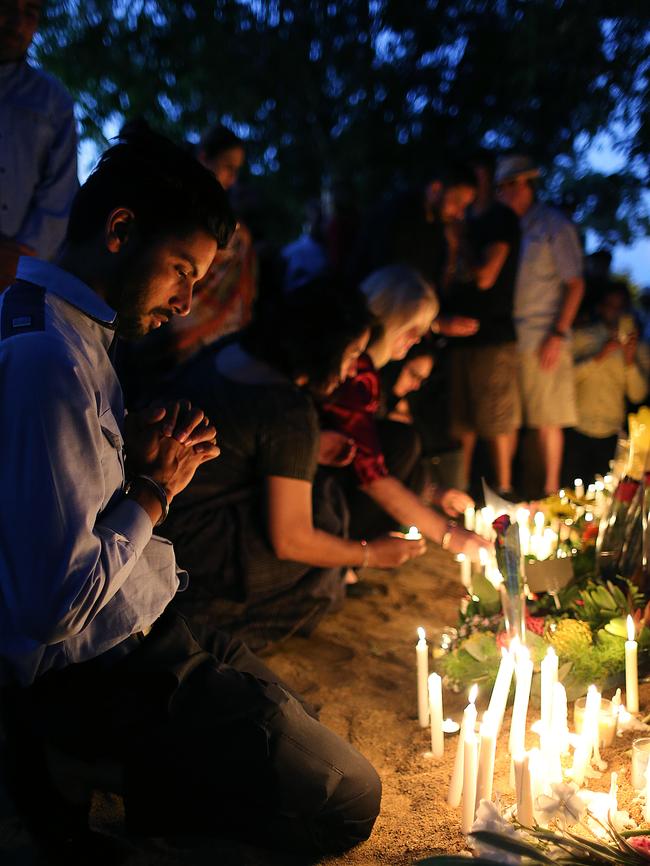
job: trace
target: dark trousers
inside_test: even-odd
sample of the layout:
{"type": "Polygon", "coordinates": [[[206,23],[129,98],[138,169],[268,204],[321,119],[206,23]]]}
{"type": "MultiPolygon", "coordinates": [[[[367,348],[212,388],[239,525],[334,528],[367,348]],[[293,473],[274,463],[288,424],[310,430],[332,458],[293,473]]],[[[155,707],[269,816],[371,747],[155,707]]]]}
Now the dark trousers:
{"type": "Polygon", "coordinates": [[[585,486],[593,481],[596,474],[606,475],[609,471],[609,461],[613,459],[616,449],[617,435],[603,438],[596,438],[587,436],[572,428],[567,428],[565,432],[565,440],[563,461],[562,484],[568,487],[572,487],[575,478],[581,478],[585,482],[585,486]]]}
{"type": "MultiPolygon", "coordinates": [[[[426,477],[421,457],[421,447],[419,435],[412,425],[385,419],[377,419],[377,428],[388,472],[398,479],[407,487],[417,494],[421,493],[425,484],[426,477]]],[[[345,485],[350,513],[350,537],[371,539],[398,528],[395,522],[371,497],[358,487],[358,482],[351,469],[346,471],[345,485]]]]}
{"type": "Polygon", "coordinates": [[[381,787],[377,774],[365,758],[341,738],[320,724],[293,694],[242,643],[217,633],[199,643],[181,616],[166,611],[148,636],[128,655],[112,664],[109,656],[43,675],[29,688],[15,691],[10,697],[12,718],[28,726],[34,742],[46,743],[87,762],[111,760],[124,766],[124,798],[127,827],[131,832],[155,836],[188,833],[239,835],[258,844],[317,855],[344,850],[369,837],[379,810],[381,787]]]}

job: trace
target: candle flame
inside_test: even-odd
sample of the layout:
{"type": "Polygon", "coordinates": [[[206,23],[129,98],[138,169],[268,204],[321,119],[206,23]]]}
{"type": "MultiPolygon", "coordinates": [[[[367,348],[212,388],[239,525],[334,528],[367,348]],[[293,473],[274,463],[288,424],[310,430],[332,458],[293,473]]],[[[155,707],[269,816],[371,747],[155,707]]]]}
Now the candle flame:
{"type": "Polygon", "coordinates": [[[574,481],[574,487],[579,487],[583,485],[583,480],[580,478],[576,478],[574,481]]]}
{"type": "Polygon", "coordinates": [[[456,561],[460,563],[464,562],[466,557],[464,553],[460,553],[456,555],[456,561]]]}
{"type": "Polygon", "coordinates": [[[470,704],[474,704],[476,701],[478,693],[478,685],[474,683],[470,690],[468,699],[470,704]]]}
{"type": "Polygon", "coordinates": [[[417,630],[418,637],[420,641],[424,641],[426,637],[426,635],[425,631],[423,627],[418,627],[417,630]]]}
{"type": "Polygon", "coordinates": [[[633,619],[631,615],[627,615],[627,635],[628,641],[635,641],[635,627],[633,619]]]}
{"type": "Polygon", "coordinates": [[[543,527],[545,520],[544,515],[541,511],[537,511],[534,516],[534,522],[536,527],[543,527]]]}

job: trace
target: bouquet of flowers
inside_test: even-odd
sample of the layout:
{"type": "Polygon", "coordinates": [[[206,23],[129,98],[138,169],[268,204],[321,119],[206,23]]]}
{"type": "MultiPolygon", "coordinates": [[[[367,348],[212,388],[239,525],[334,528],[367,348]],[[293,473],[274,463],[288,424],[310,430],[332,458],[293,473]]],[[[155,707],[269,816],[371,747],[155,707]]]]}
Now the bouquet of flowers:
{"type": "Polygon", "coordinates": [[[635,524],[634,518],[635,514],[634,504],[640,490],[650,444],[650,408],[642,407],[636,415],[629,415],[630,447],[628,462],[624,473],[614,493],[609,515],[601,523],[597,545],[600,573],[605,577],[613,577],[617,572],[625,543],[635,524]]]}

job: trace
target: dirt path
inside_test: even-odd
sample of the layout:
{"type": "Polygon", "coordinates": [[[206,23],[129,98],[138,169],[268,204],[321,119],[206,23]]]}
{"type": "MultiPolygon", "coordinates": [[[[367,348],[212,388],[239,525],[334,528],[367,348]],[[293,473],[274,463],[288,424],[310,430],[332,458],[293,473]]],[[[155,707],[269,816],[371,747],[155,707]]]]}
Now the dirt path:
{"type": "MultiPolygon", "coordinates": [[[[416,718],[415,673],[416,626],[423,625],[431,638],[438,627],[456,624],[458,601],[462,594],[457,563],[437,548],[395,573],[368,571],[366,579],[376,587],[376,594],[360,599],[348,599],[343,610],[324,621],[310,640],[291,639],[265,659],[272,667],[321,710],[321,720],[349,740],[376,765],[384,786],[382,811],[370,840],[347,854],[321,861],[324,866],[372,866],[382,864],[409,866],[419,859],[437,853],[461,851],[464,846],[457,810],[448,809],[445,800],[457,739],[447,739],[445,759],[435,765],[427,755],[428,733],[419,728],[416,718]]],[[[132,848],[125,866],[295,866],[306,862],[218,840],[178,849],[154,843],[132,848]]],[[[4,866],[28,866],[32,861],[31,848],[17,821],[6,813],[4,822],[0,816],[0,863],[4,866]]],[[[621,803],[629,802],[629,758],[626,753],[634,736],[627,735],[606,756],[612,769],[621,770],[621,803]]],[[[107,831],[120,836],[119,801],[98,797],[94,819],[107,831]]],[[[495,790],[502,790],[509,802],[513,797],[507,787],[507,753],[503,743],[498,750],[495,790]]],[[[445,714],[458,718],[466,701],[464,696],[444,692],[445,714]]],[[[480,696],[479,710],[484,709],[488,696],[480,696]]],[[[608,789],[608,773],[599,786],[608,789]]],[[[640,698],[650,697],[644,685],[640,698]]]]}

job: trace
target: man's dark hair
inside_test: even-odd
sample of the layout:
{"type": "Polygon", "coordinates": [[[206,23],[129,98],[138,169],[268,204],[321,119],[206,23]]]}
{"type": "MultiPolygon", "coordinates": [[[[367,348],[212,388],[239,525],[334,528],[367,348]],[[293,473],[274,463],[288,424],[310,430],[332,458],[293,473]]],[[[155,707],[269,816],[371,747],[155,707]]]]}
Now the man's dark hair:
{"type": "Polygon", "coordinates": [[[495,172],[497,159],[497,155],[495,151],[482,147],[476,149],[471,155],[468,162],[472,169],[479,167],[485,169],[491,179],[493,179],[495,172]]]}
{"type": "Polygon", "coordinates": [[[447,164],[432,180],[441,182],[445,188],[460,187],[468,187],[476,189],[478,184],[475,172],[468,162],[455,161],[447,164]]]}
{"type": "Polygon", "coordinates": [[[333,284],[328,278],[319,278],[289,292],[261,294],[256,306],[252,322],[241,334],[241,344],[249,352],[293,380],[302,375],[306,375],[313,390],[324,387],[338,372],[346,347],[371,326],[372,318],[362,294],[358,289],[343,292],[334,288],[333,284]]]}
{"type": "Polygon", "coordinates": [[[207,129],[202,136],[199,149],[207,160],[214,160],[220,153],[237,148],[244,148],[244,142],[231,130],[227,127],[221,124],[217,124],[207,129]]]}
{"type": "Polygon", "coordinates": [[[149,130],[134,130],[121,135],[119,142],[103,153],[96,167],[78,192],[73,203],[67,233],[67,240],[72,243],[83,243],[95,237],[103,228],[110,212],[118,207],[129,208],[134,213],[138,230],[145,242],[157,237],[162,239],[171,235],[184,236],[201,229],[216,238],[220,248],[225,246],[235,227],[235,222],[226,194],[214,176],[193,157],[164,137],[149,130]]]}

